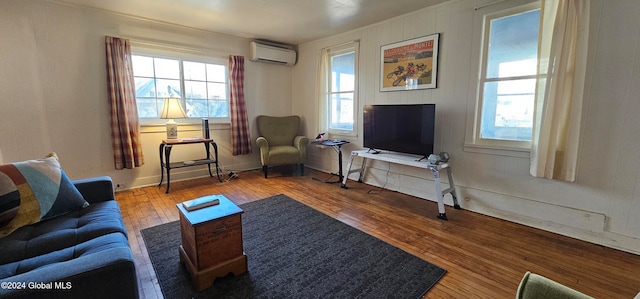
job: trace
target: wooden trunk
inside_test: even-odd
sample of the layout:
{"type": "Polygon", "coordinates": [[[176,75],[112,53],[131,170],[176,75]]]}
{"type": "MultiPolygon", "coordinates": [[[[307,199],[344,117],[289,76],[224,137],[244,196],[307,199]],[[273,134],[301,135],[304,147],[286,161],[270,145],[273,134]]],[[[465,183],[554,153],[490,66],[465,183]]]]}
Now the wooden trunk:
{"type": "Polygon", "coordinates": [[[194,289],[200,291],[212,286],[216,278],[225,276],[229,274],[238,275],[247,272],[247,258],[243,250],[241,209],[224,197],[219,195],[221,204],[194,211],[188,212],[179,203],[182,244],[179,249],[180,259],[191,275],[194,289]]]}

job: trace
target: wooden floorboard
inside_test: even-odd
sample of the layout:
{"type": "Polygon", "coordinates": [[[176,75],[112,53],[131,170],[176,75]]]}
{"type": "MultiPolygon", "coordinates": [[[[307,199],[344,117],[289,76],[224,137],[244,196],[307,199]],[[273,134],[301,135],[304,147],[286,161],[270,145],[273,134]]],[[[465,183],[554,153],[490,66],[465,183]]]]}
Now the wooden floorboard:
{"type": "Polygon", "coordinates": [[[297,176],[294,170],[285,167],[271,171],[267,180],[260,171],[241,172],[237,178],[221,183],[211,177],[171,183],[171,193],[165,194],[165,186],[140,188],[116,193],[116,199],[120,205],[136,262],[141,298],[163,298],[139,230],[179,219],[176,203],[210,194],[223,194],[238,205],[279,194],[284,194],[345,223],[372,235],[447,270],[447,274],[426,294],[425,298],[512,298],[522,277],[527,270],[547,277],[597,298],[633,298],[640,290],[640,256],[464,210],[455,210],[447,205],[448,221],[436,219],[438,205],[434,202],[360,183],[350,181],[348,190],[340,188],[338,184],[327,184],[320,181],[327,178],[329,174],[307,169],[305,176],[297,176]]]}

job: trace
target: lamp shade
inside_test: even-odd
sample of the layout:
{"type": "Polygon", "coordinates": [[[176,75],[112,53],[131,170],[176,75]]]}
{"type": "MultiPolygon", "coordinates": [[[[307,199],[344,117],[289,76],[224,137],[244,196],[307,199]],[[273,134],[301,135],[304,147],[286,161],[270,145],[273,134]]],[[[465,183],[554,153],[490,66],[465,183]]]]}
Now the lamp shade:
{"type": "Polygon", "coordinates": [[[167,98],[164,100],[163,107],[161,113],[160,118],[165,119],[186,118],[186,114],[182,107],[178,98],[167,98]]]}

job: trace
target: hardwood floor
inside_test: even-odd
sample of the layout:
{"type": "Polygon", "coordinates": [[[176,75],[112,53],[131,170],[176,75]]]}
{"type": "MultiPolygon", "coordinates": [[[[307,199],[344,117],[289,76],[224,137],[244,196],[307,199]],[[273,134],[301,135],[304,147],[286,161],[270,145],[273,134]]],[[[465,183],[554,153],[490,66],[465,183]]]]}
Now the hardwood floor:
{"type": "Polygon", "coordinates": [[[312,178],[326,179],[330,174],[309,170],[302,176],[296,176],[293,172],[285,168],[272,170],[268,179],[264,179],[260,171],[240,172],[239,177],[223,184],[212,178],[206,178],[171,183],[171,194],[164,194],[165,187],[148,187],[115,193],[120,205],[136,261],[141,298],[163,298],[139,230],[179,219],[175,203],[210,194],[223,194],[238,205],[278,194],[284,194],[447,270],[447,274],[426,294],[425,298],[513,298],[520,281],[526,270],[545,276],[596,298],[633,298],[640,290],[640,256],[597,245],[463,210],[455,210],[447,205],[448,221],[436,219],[438,205],[434,202],[350,181],[348,190],[341,189],[338,184],[326,184],[312,178]]]}

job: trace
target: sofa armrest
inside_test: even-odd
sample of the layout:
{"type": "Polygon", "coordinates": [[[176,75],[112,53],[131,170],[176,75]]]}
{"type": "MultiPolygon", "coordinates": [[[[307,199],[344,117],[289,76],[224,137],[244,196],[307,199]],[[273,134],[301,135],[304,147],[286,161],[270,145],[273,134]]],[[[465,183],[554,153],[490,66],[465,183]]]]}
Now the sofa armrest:
{"type": "Polygon", "coordinates": [[[96,177],[77,180],[72,181],[87,202],[93,203],[111,200],[115,200],[115,197],[112,180],[109,176],[99,176],[101,177],[96,177]]]}

